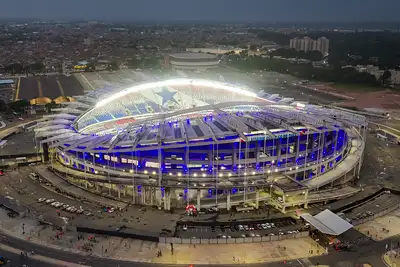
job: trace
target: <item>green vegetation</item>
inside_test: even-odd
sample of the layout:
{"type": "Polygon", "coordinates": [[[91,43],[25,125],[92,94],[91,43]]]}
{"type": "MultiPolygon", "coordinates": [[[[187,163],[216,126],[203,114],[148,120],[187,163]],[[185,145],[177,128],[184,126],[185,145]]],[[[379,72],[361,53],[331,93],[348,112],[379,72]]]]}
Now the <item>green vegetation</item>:
{"type": "Polygon", "coordinates": [[[363,92],[378,91],[382,88],[378,86],[372,86],[361,84],[348,84],[338,83],[334,83],[330,85],[334,88],[347,90],[355,92],[363,92]]]}
{"type": "Polygon", "coordinates": [[[160,68],[162,59],[155,57],[139,59],[133,59],[127,63],[129,67],[134,69],[138,68],[142,69],[155,68],[160,68]]]}
{"type": "Polygon", "coordinates": [[[227,64],[232,67],[248,71],[261,70],[273,71],[281,73],[289,74],[293,76],[308,80],[316,80],[324,82],[332,82],[346,84],[358,84],[371,87],[376,87],[382,85],[373,75],[358,71],[352,68],[314,68],[312,64],[303,64],[293,63],[286,60],[270,58],[269,57],[263,58],[259,56],[229,55],[228,57],[227,64]]]}
{"type": "Polygon", "coordinates": [[[0,100],[0,112],[7,113],[5,114],[10,114],[13,112],[19,113],[23,113],[26,107],[30,106],[30,102],[24,99],[22,99],[14,102],[11,102],[7,104],[2,100],[0,100]]]}
{"type": "Polygon", "coordinates": [[[298,51],[294,49],[290,49],[280,48],[270,53],[270,56],[279,56],[285,58],[291,58],[304,59],[312,61],[321,61],[323,60],[323,56],[321,52],[319,51],[298,51]]]}
{"type": "MultiPolygon", "coordinates": [[[[398,48],[400,45],[400,33],[392,31],[372,32],[360,32],[348,33],[329,31],[331,32],[311,32],[307,34],[310,38],[316,39],[323,36],[330,40],[330,44],[328,61],[330,65],[337,67],[347,65],[366,65],[370,64],[378,66],[382,69],[400,69],[400,51],[398,48]]],[[[297,37],[300,38],[306,36],[305,34],[291,33],[290,34],[275,32],[271,32],[267,30],[251,29],[250,32],[254,33],[261,39],[274,42],[283,46],[289,46],[290,39],[297,37]]]]}
{"type": "Polygon", "coordinates": [[[14,75],[15,74],[30,73],[34,74],[36,73],[40,73],[45,71],[45,66],[41,61],[40,63],[39,61],[32,64],[27,65],[23,66],[22,64],[18,63],[13,63],[6,66],[5,67],[5,71],[6,73],[14,75]]]}

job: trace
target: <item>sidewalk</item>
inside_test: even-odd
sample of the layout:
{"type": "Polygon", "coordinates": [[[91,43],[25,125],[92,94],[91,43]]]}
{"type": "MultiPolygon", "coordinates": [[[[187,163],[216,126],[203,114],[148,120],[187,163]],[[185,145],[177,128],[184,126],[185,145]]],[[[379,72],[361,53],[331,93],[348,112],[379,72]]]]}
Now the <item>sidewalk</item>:
{"type": "Polygon", "coordinates": [[[172,253],[170,244],[163,244],[154,242],[84,234],[78,239],[78,233],[73,231],[67,231],[59,238],[55,238],[58,231],[48,226],[38,225],[36,221],[32,219],[28,219],[8,218],[5,212],[0,209],[0,231],[7,235],[54,249],[78,254],[84,256],[104,257],[110,259],[138,262],[158,263],[165,264],[232,264],[253,263],[272,262],[288,260],[301,259],[324,254],[325,250],[310,238],[292,239],[273,242],[240,244],[208,245],[174,244],[172,253]],[[157,258],[157,253],[160,249],[162,256],[157,258]]]}
{"type": "Polygon", "coordinates": [[[109,198],[91,193],[89,193],[83,189],[69,183],[65,180],[61,178],[49,170],[47,169],[47,165],[39,165],[37,166],[33,166],[32,169],[59,189],[68,193],[79,199],[80,198],[85,198],[90,202],[98,204],[102,206],[111,206],[121,208],[126,208],[127,204],[123,202],[114,200],[109,198]]]}
{"type": "Polygon", "coordinates": [[[382,258],[384,262],[387,266],[394,267],[400,267],[400,254],[397,255],[397,250],[394,250],[387,252],[384,254],[383,254],[382,258]]]}

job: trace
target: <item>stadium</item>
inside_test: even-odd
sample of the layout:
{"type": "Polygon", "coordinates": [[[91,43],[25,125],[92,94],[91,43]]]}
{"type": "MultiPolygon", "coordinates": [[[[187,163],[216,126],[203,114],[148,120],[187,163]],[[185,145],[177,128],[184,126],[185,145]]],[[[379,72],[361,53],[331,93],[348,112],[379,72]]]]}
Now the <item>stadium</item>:
{"type": "Polygon", "coordinates": [[[36,140],[50,151],[51,169],[60,175],[65,175],[72,182],[104,194],[127,199],[136,204],[154,205],[167,210],[192,206],[198,208],[259,208],[261,203],[268,202],[283,212],[292,208],[305,207],[309,204],[347,197],[358,192],[358,188],[352,188],[352,182],[359,175],[365,144],[366,122],[365,117],[337,109],[297,102],[292,99],[263,93],[258,94],[247,88],[220,82],[200,79],[177,78],[152,82],[145,82],[123,89],[96,90],[82,96],[75,96],[77,101],[68,103],[53,114],[44,116],[35,129],[36,140]]]}
{"type": "Polygon", "coordinates": [[[204,70],[212,68],[218,67],[220,62],[217,55],[202,53],[195,53],[186,52],[182,53],[177,53],[166,55],[164,59],[164,65],[173,69],[178,70],[204,70]]]}

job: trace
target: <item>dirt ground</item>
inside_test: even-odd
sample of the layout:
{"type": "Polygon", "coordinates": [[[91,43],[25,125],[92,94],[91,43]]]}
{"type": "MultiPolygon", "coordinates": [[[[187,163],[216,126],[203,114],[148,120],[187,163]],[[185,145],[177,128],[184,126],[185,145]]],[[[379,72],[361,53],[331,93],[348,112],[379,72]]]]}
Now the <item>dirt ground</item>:
{"type": "Polygon", "coordinates": [[[356,107],[360,109],[369,108],[377,108],[391,110],[396,110],[400,109],[400,94],[394,91],[387,89],[372,91],[368,89],[363,91],[361,87],[356,89],[352,88],[336,88],[328,84],[310,84],[306,86],[316,89],[320,91],[330,92],[347,96],[348,97],[353,98],[353,100],[345,100],[334,103],[339,106],[350,107],[356,107]]]}
{"type": "Polygon", "coordinates": [[[356,226],[355,229],[377,241],[385,239],[390,237],[395,236],[400,234],[400,228],[398,227],[400,224],[400,210],[395,210],[397,211],[392,212],[385,216],[381,217],[369,222],[356,226]]]}

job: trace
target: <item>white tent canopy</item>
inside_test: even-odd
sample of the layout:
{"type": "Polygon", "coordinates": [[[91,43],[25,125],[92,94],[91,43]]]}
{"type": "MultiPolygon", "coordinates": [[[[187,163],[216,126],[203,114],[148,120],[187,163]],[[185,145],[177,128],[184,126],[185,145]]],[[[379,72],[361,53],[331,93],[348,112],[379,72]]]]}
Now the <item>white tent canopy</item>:
{"type": "Polygon", "coordinates": [[[327,209],[314,216],[307,213],[305,214],[301,214],[301,218],[302,218],[322,233],[330,235],[337,236],[345,232],[354,226],[348,222],[329,210],[327,209]]]}

